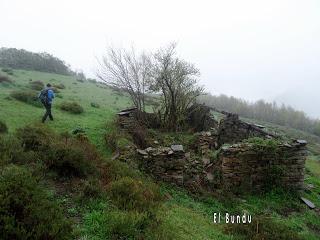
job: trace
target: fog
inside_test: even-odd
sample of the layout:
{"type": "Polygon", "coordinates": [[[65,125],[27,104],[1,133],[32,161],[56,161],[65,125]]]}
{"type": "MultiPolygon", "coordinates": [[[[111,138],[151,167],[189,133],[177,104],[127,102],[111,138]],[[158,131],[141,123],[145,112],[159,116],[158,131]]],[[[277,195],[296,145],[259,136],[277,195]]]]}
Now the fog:
{"type": "Polygon", "coordinates": [[[226,94],[252,101],[262,99],[286,103],[306,112],[311,116],[320,118],[320,111],[319,107],[320,97],[318,93],[320,85],[320,2],[316,0],[312,1],[277,0],[261,1],[254,0],[212,1],[175,1],[171,0],[151,1],[120,1],[103,1],[95,0],[87,1],[71,0],[65,1],[59,0],[51,1],[31,0],[27,1],[9,0],[0,0],[0,47],[15,47],[37,52],[46,51],[64,60],[71,65],[73,69],[82,69],[89,76],[93,76],[97,65],[96,58],[102,56],[107,46],[111,44],[122,47],[129,47],[133,45],[137,48],[152,51],[172,41],[178,42],[179,56],[195,64],[201,71],[201,82],[211,94],[226,94]]]}

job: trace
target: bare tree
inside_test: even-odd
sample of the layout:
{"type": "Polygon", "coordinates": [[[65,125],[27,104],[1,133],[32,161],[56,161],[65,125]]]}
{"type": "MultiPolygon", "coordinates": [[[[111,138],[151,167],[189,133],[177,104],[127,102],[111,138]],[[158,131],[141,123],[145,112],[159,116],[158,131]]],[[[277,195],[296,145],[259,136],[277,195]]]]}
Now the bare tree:
{"type": "Polygon", "coordinates": [[[154,56],[153,66],[152,70],[153,80],[151,87],[154,91],[161,93],[162,101],[160,112],[161,119],[166,128],[173,130],[177,130],[184,125],[187,117],[187,109],[195,102],[197,97],[203,92],[203,88],[197,85],[197,78],[200,74],[198,69],[192,64],[178,58],[175,51],[177,45],[173,43],[167,47],[158,51],[154,56]]]}
{"type": "Polygon", "coordinates": [[[102,62],[99,61],[100,67],[96,75],[103,81],[114,87],[121,89],[127,92],[130,96],[135,107],[142,111],[145,111],[145,95],[148,89],[147,84],[149,82],[151,65],[150,58],[147,54],[143,53],[137,56],[133,48],[129,51],[124,49],[116,49],[112,47],[109,47],[106,56],[103,57],[102,62]]]}

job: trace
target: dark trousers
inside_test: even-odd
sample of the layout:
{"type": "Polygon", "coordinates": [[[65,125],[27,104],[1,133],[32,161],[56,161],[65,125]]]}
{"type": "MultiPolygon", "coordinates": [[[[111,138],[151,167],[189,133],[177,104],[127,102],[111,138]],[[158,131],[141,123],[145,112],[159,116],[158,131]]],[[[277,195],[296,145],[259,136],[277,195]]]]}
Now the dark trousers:
{"type": "Polygon", "coordinates": [[[52,117],[51,109],[52,105],[50,104],[43,104],[46,110],[46,111],[42,119],[43,124],[46,120],[49,115],[50,120],[53,120],[53,115],[52,117]]]}

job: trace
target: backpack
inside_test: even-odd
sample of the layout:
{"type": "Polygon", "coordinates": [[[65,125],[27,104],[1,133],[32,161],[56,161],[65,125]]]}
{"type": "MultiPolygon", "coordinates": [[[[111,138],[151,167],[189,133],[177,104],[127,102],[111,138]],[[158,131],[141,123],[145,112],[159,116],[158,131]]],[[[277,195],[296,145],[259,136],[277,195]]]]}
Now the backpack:
{"type": "Polygon", "coordinates": [[[45,89],[41,91],[39,96],[39,100],[44,104],[47,104],[48,102],[48,89],[45,89]]]}

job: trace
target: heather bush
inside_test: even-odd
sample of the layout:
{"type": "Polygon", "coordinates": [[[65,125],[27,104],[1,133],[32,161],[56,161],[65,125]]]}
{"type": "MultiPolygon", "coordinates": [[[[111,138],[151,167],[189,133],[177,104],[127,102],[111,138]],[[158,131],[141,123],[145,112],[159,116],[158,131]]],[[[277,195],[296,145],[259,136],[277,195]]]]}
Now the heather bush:
{"type": "Polygon", "coordinates": [[[19,101],[24,102],[31,105],[38,107],[42,107],[42,105],[38,99],[38,92],[33,90],[19,90],[11,92],[10,96],[13,98],[14,98],[19,101]]]}
{"type": "Polygon", "coordinates": [[[113,182],[108,186],[108,191],[110,198],[113,202],[119,209],[126,210],[132,210],[140,212],[145,212],[150,214],[154,214],[157,209],[161,204],[162,198],[159,189],[157,185],[151,182],[146,181],[142,181],[138,179],[134,179],[129,177],[125,177],[113,182]]]}
{"type": "Polygon", "coordinates": [[[51,199],[37,180],[26,168],[13,165],[10,165],[0,170],[0,239],[8,240],[15,239],[28,240],[59,239],[72,239],[72,229],[70,221],[66,219],[61,208],[51,199]]]}
{"type": "Polygon", "coordinates": [[[38,80],[37,81],[33,81],[29,82],[30,88],[37,91],[42,91],[40,90],[44,89],[45,86],[43,82],[38,80]]]}
{"type": "Polygon", "coordinates": [[[60,108],[61,110],[69,112],[75,114],[79,114],[83,112],[84,111],[82,107],[82,106],[75,102],[63,102],[60,106],[60,108]]]}
{"type": "Polygon", "coordinates": [[[26,151],[31,150],[38,151],[46,149],[44,148],[49,148],[50,143],[54,141],[56,136],[55,135],[50,129],[42,125],[38,124],[34,124],[32,125],[28,125],[24,127],[17,130],[16,135],[21,141],[22,145],[26,151]]]}

